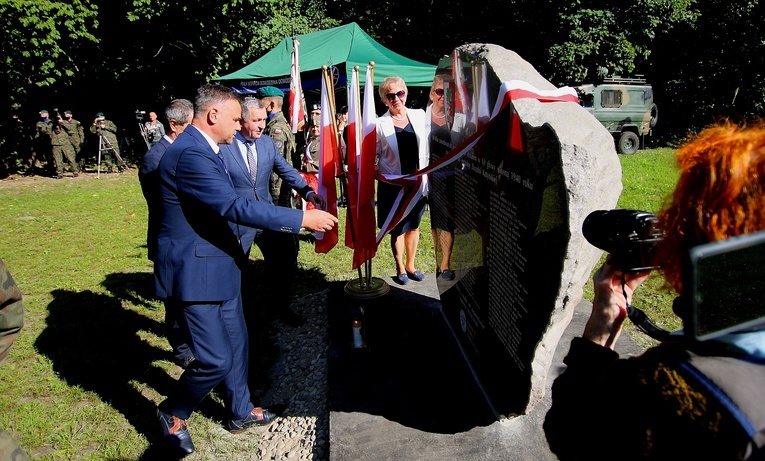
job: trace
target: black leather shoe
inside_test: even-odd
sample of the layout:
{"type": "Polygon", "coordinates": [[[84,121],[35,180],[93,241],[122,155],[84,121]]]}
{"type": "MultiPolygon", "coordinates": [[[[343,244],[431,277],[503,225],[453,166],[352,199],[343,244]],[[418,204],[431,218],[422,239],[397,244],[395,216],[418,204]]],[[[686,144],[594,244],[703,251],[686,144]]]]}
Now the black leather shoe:
{"type": "Polygon", "coordinates": [[[188,430],[186,421],[172,415],[163,412],[158,409],[157,414],[161,426],[163,431],[165,441],[171,448],[176,449],[185,456],[194,452],[195,450],[190,434],[188,430]]]}
{"type": "Polygon", "coordinates": [[[237,434],[243,432],[253,426],[262,426],[270,424],[277,416],[266,409],[263,409],[256,406],[246,418],[238,420],[230,420],[228,425],[231,433],[237,434]]]}

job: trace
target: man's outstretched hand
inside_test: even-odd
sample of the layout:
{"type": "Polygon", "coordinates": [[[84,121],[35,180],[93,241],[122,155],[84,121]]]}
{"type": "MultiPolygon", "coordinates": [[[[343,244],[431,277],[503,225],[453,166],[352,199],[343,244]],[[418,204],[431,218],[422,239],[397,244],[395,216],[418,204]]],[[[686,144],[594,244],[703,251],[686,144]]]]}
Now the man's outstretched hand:
{"type": "Polygon", "coordinates": [[[324,211],[316,209],[303,211],[302,227],[309,230],[317,232],[328,232],[336,225],[338,221],[336,217],[324,211]]]}

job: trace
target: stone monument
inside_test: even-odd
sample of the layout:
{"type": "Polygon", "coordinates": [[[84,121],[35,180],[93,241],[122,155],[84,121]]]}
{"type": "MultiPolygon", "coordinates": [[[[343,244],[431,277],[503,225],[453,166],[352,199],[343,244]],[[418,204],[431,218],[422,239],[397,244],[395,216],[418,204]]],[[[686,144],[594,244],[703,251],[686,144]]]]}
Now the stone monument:
{"type": "Polygon", "coordinates": [[[575,102],[545,98],[559,90],[516,53],[495,45],[471,44],[461,46],[440,62],[436,74],[443,74],[449,135],[430,141],[441,149],[432,150],[431,164],[462,149],[462,154],[431,173],[431,211],[435,232],[451,232],[451,274],[437,278],[444,313],[499,420],[525,414],[542,398],[555,347],[582,295],[582,290],[602,253],[584,241],[581,230],[582,221],[592,210],[614,208],[621,191],[621,168],[612,137],[599,122],[575,102]],[[513,82],[526,92],[509,100],[502,111],[493,105],[509,92],[503,82],[513,82]],[[542,97],[527,97],[535,92],[542,97]]]}

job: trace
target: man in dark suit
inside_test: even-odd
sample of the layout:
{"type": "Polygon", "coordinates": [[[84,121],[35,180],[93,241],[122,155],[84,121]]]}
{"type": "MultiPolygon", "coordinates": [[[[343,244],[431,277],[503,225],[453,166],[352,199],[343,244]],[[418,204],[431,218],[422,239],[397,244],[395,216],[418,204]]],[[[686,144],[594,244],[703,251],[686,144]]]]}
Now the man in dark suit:
{"type": "Polygon", "coordinates": [[[156,261],[157,241],[161,219],[161,204],[159,192],[160,182],[158,168],[159,163],[166,150],[191,122],[194,114],[193,104],[185,99],[175,99],[165,109],[165,116],[169,130],[143,157],[139,169],[138,176],[148,208],[148,217],[147,240],[148,256],[151,261],[156,261]]]}
{"type": "MultiPolygon", "coordinates": [[[[237,194],[275,206],[272,196],[269,191],[269,183],[273,171],[285,184],[322,210],[325,206],[324,199],[312,190],[298,172],[282,156],[272,138],[263,134],[266,124],[267,116],[266,107],[260,99],[250,97],[242,101],[242,126],[233,143],[220,145],[221,150],[237,194]]],[[[263,255],[265,263],[264,283],[269,289],[263,293],[268,310],[265,314],[274,316],[285,323],[294,326],[299,326],[305,323],[305,319],[290,309],[292,284],[297,274],[297,258],[299,247],[296,236],[279,232],[257,229],[247,229],[241,240],[244,251],[248,255],[253,242],[257,244],[263,255]]]]}
{"type": "Polygon", "coordinates": [[[185,455],[195,450],[185,421],[213,388],[221,382],[224,387],[224,402],[230,414],[228,428],[233,433],[239,433],[255,425],[269,424],[275,417],[273,413],[252,404],[247,382],[248,340],[241,304],[241,269],[247,260],[241,245],[242,226],[295,234],[302,228],[326,232],[338,224],[335,217],[320,210],[301,211],[272,206],[236,195],[218,144],[232,142],[241,122],[240,99],[232,89],[218,85],[204,85],[197,91],[193,121],[165,152],[159,164],[162,217],[155,268],[156,295],[178,306],[182,313],[182,331],[195,359],[179,378],[179,388],[160,403],[157,412],[166,441],[185,455]]]}
{"type": "MultiPolygon", "coordinates": [[[[156,261],[158,235],[161,222],[161,215],[160,182],[158,168],[159,163],[166,150],[191,122],[194,114],[193,104],[185,99],[175,99],[165,109],[165,116],[169,130],[143,157],[139,169],[138,176],[144,197],[147,203],[148,211],[147,243],[148,257],[152,262],[156,261]]],[[[173,349],[174,358],[176,363],[185,369],[194,358],[187,345],[183,340],[180,330],[179,319],[180,313],[178,307],[172,304],[165,303],[165,324],[168,331],[168,339],[173,349]]]]}

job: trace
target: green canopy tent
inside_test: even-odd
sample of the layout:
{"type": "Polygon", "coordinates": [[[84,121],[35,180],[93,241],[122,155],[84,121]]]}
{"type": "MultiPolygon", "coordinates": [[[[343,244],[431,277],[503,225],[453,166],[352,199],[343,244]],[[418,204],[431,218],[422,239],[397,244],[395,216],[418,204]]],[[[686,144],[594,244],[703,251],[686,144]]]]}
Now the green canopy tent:
{"type": "MultiPolygon", "coordinates": [[[[375,85],[379,85],[385,77],[394,75],[402,77],[408,86],[428,87],[432,84],[436,66],[415,61],[393,52],[381,45],[366,33],[355,22],[341,26],[295,37],[299,42],[299,52],[302,87],[304,91],[319,89],[321,80],[320,69],[326,65],[333,69],[336,87],[345,87],[348,75],[355,66],[359,66],[359,81],[364,82],[368,61],[374,61],[375,85]]],[[[290,84],[290,74],[293,38],[287,36],[277,46],[257,60],[236,71],[213,80],[231,87],[240,93],[249,94],[256,92],[261,86],[274,86],[288,93],[290,84]]]]}

